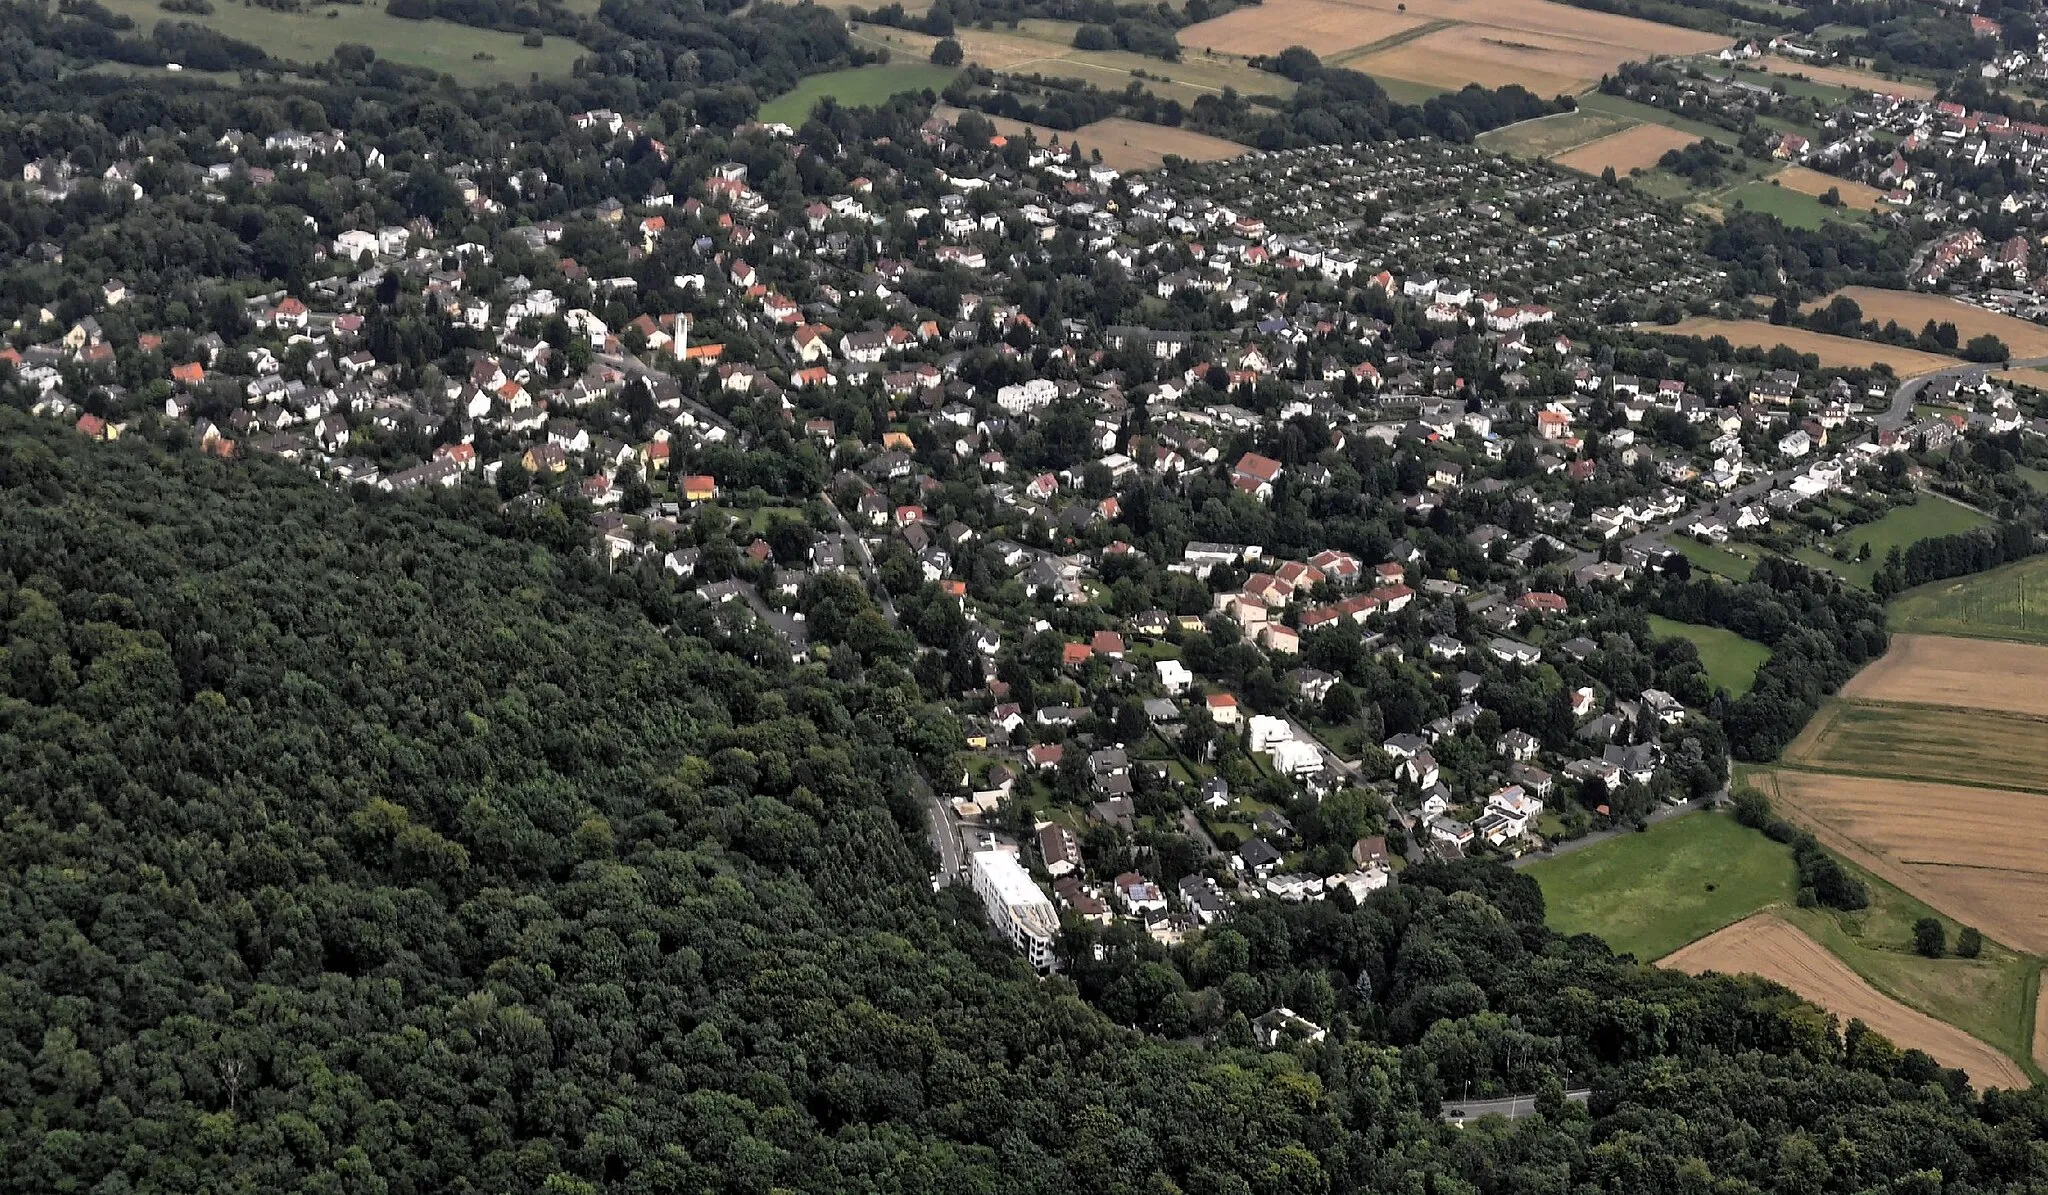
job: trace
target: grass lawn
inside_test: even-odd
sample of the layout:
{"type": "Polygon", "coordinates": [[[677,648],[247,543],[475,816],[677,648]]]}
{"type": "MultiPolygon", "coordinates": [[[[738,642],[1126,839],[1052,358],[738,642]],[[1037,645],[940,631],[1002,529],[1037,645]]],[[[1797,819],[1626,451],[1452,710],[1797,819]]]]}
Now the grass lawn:
{"type": "Polygon", "coordinates": [[[2042,962],[1986,939],[1978,959],[1929,959],[1912,951],[1912,926],[1919,918],[1933,916],[1943,923],[1952,949],[1962,925],[1873,875],[1844,861],[1864,882],[1870,894],[1870,907],[1855,912],[1788,906],[1774,911],[1820,943],[1881,991],[1910,1006],[1977,1036],[2040,1077],[2031,1056],[2032,1032],[2042,962]]]}
{"type": "Polygon", "coordinates": [[[446,74],[467,85],[529,82],[533,76],[565,77],[583,49],[570,38],[548,35],[539,49],[523,46],[521,34],[478,28],[443,20],[412,21],[391,16],[381,4],[314,5],[303,12],[288,12],[227,0],[220,0],[207,15],[165,13],[154,0],[105,0],[108,9],[132,17],[144,31],[164,19],[192,21],[258,46],[274,57],[313,65],[327,61],[340,43],[368,45],[379,57],[403,65],[428,68],[446,74]]]}
{"type": "Polygon", "coordinates": [[[1695,567],[1732,580],[1740,581],[1749,579],[1755,567],[1752,561],[1726,548],[1704,543],[1689,535],[1671,535],[1667,541],[1670,547],[1685,558],[1695,567]]]}
{"type": "Polygon", "coordinates": [[[1858,218],[1854,210],[1846,207],[1828,207],[1815,198],[1787,188],[1760,181],[1751,181],[1715,195],[1714,203],[1724,210],[1733,210],[1739,202],[1743,208],[1775,216],[1789,226],[1817,230],[1830,219],[1849,221],[1858,218]]]}
{"type": "Polygon", "coordinates": [[[1890,625],[1897,631],[1999,639],[2048,644],[2048,557],[2037,556],[1972,576],[1928,583],[1898,595],[1890,605],[1890,625]]]}
{"type": "Polygon", "coordinates": [[[2021,478],[2029,487],[2037,492],[2048,492],[2048,471],[2023,466],[2015,469],[2015,474],[2021,478]]]}
{"type": "Polygon", "coordinates": [[[1695,644],[1712,683],[1738,697],[1748,693],[1753,684],[1756,671],[1770,655],[1770,648],[1725,629],[1676,621],[1653,615],[1649,619],[1651,630],[1658,635],[1685,638],[1695,644]]]}
{"type": "Polygon", "coordinates": [[[1481,135],[1477,142],[1489,151],[1530,158],[1548,157],[1633,126],[1635,122],[1619,115],[1588,110],[1562,113],[1523,122],[1481,135]]]}
{"type": "Polygon", "coordinates": [[[1549,924],[1563,933],[1597,933],[1614,949],[1649,962],[1773,903],[1790,903],[1796,894],[1796,872],[1789,849],[1719,812],[1701,812],[1667,820],[1642,833],[1627,833],[1576,853],[1530,865],[1526,873],[1537,880],[1546,898],[1549,924]]]}
{"type": "Polygon", "coordinates": [[[762,105],[759,118],[762,122],[801,125],[821,98],[830,96],[846,107],[875,106],[902,92],[942,91],[958,73],[956,69],[921,63],[892,63],[855,68],[805,77],[793,90],[762,105]]]}
{"type": "Polygon", "coordinates": [[[1578,110],[1605,113],[1629,118],[1636,122],[1660,124],[1700,138],[1712,138],[1732,146],[1739,138],[1739,134],[1716,126],[1686,119],[1651,105],[1593,91],[1576,97],[1578,110]]]}
{"type": "Polygon", "coordinates": [[[1796,553],[1802,560],[1824,567],[1866,589],[1892,546],[1904,548],[1922,539],[1964,532],[1987,525],[1988,519],[1969,508],[1933,494],[1922,493],[1915,504],[1896,507],[1878,520],[1851,528],[1830,541],[1831,546],[1847,546],[1852,556],[1867,542],[1872,550],[1868,560],[1839,561],[1831,552],[1809,550],[1796,553]]]}

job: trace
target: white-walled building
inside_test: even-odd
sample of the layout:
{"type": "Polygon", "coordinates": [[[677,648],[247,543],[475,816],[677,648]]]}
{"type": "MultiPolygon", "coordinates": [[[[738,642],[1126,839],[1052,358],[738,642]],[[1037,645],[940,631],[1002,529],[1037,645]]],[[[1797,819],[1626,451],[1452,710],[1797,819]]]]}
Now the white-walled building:
{"type": "Polygon", "coordinates": [[[981,898],[991,922],[1028,957],[1035,969],[1043,973],[1053,969],[1053,947],[1059,931],[1058,915],[1051,902],[1012,853],[1000,850],[975,851],[969,863],[972,888],[981,898]]]}

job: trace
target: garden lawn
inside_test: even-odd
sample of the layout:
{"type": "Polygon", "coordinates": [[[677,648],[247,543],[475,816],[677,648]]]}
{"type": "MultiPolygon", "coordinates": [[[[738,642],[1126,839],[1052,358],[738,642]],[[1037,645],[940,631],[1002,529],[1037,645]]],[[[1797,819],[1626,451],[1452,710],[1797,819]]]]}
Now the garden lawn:
{"type": "Polygon", "coordinates": [[[1792,901],[1796,894],[1796,871],[1789,849],[1722,813],[1705,812],[1675,817],[1639,833],[1625,833],[1586,849],[1526,868],[1545,894],[1549,925],[1566,934],[1593,933],[1604,939],[1613,949],[1650,962],[1773,903],[1792,901]]]}
{"type": "Polygon", "coordinates": [[[1751,181],[1716,195],[1714,202],[1725,211],[1733,209],[1738,201],[1747,210],[1760,212],[1777,218],[1788,225],[1810,230],[1819,228],[1830,219],[1853,221],[1859,216],[1852,208],[1826,206],[1816,198],[1782,186],[1775,186],[1763,181],[1751,181]]]}
{"type": "Polygon", "coordinates": [[[942,91],[958,73],[958,69],[925,64],[895,64],[891,63],[830,72],[803,78],[795,89],[764,104],[758,118],[763,122],[801,126],[821,98],[829,96],[845,107],[876,106],[903,92],[942,91]]]}
{"type": "Polygon", "coordinates": [[[1695,567],[1731,580],[1741,581],[1749,579],[1754,569],[1754,562],[1726,548],[1704,543],[1688,535],[1672,535],[1667,541],[1672,550],[1683,556],[1695,567]]]}
{"type": "Polygon", "coordinates": [[[1658,635],[1683,638],[1693,642],[1712,683],[1738,697],[1748,693],[1753,684],[1756,671],[1770,655],[1770,648],[1725,629],[1679,622],[1653,615],[1649,619],[1652,632],[1658,635]]]}

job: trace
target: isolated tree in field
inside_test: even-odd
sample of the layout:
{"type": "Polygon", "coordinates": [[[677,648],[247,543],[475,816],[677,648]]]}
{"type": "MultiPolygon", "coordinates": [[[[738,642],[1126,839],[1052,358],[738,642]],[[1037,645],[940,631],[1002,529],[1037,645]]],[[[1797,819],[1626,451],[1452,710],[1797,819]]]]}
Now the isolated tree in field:
{"type": "Polygon", "coordinates": [[[943,67],[957,67],[964,61],[964,52],[959,42],[952,38],[943,38],[936,43],[930,55],[930,63],[943,67]]]}
{"type": "Polygon", "coordinates": [[[1973,927],[1963,927],[1958,933],[1954,953],[1958,958],[1974,959],[1982,952],[1982,937],[1980,931],[1973,927]]]}
{"type": "Polygon", "coordinates": [[[1946,934],[1942,923],[1934,917],[1922,917],[1914,923],[1913,932],[1914,950],[1927,957],[1936,958],[1942,957],[1946,952],[1946,934]]]}

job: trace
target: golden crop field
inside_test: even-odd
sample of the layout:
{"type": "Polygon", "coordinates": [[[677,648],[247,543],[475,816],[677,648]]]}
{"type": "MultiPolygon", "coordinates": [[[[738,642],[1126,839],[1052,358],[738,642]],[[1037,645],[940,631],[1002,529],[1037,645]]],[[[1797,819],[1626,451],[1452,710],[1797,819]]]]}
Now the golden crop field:
{"type": "Polygon", "coordinates": [[[1985,1042],[1883,994],[1804,932],[1769,913],[1759,913],[1687,946],[1661,960],[1659,965],[1697,975],[1706,972],[1754,974],[1781,984],[1846,1022],[1855,1017],[1899,1046],[1922,1050],[1945,1066],[1966,1070],[1975,1086],[2025,1089],[2032,1081],[2018,1065],[1985,1042]]]}
{"type": "Polygon", "coordinates": [[[1301,43],[1326,60],[1342,56],[1344,65],[1374,75],[1451,90],[1475,82],[1490,88],[1516,82],[1544,96],[1582,91],[1621,63],[1662,55],[1686,55],[1720,47],[1724,37],[1540,0],[1306,0],[1315,7],[1302,7],[1303,0],[1284,0],[1239,10],[1180,32],[1183,45],[1254,54],[1301,43]],[[1344,50],[1374,45],[1422,29],[1425,24],[1445,26],[1364,56],[1344,56],[1344,50]],[[1338,7],[1353,14],[1348,23],[1330,10],[1338,7]]]}
{"type": "Polygon", "coordinates": [[[1936,98],[1936,90],[1931,84],[1887,79],[1875,73],[1837,66],[1814,65],[1773,55],[1768,55],[1754,63],[1763,70],[1787,76],[1803,76],[1815,82],[1843,87],[1860,92],[1895,95],[1922,101],[1931,101],[1936,98]]]}
{"type": "Polygon", "coordinates": [[[1778,171],[1769,178],[1786,189],[1817,197],[1824,195],[1830,189],[1836,190],[1844,206],[1864,211],[1874,210],[1882,198],[1883,192],[1868,184],[1838,177],[1802,166],[1792,165],[1778,171]]]}
{"type": "Polygon", "coordinates": [[[1824,334],[1787,326],[1774,326],[1762,320],[1730,320],[1711,317],[1693,317],[1671,327],[1643,329],[1704,338],[1723,336],[1736,346],[1769,348],[1783,344],[1802,354],[1815,354],[1824,366],[1868,367],[1877,362],[1889,365],[1899,377],[1911,377],[1958,364],[1954,358],[1901,347],[1824,334]]]}
{"type": "MultiPolygon", "coordinates": [[[[1119,170],[1140,171],[1157,167],[1169,153],[1194,161],[1217,161],[1247,153],[1246,145],[1189,130],[1170,128],[1122,118],[1107,118],[1068,132],[1005,117],[982,115],[1004,136],[1035,136],[1040,143],[1078,144],[1084,151],[1101,150],[1103,163],[1119,170]]],[[[963,110],[940,104],[933,113],[949,122],[959,119],[963,110]]]]}
{"type": "Polygon", "coordinates": [[[1242,56],[1273,55],[1296,44],[1310,49],[1327,62],[1350,50],[1401,35],[1430,23],[1429,18],[1406,14],[1392,8],[1368,8],[1341,0],[1266,0],[1262,4],[1241,6],[1222,16],[1182,29],[1178,39],[1184,47],[1242,56]]]}
{"type": "Polygon", "coordinates": [[[2048,953],[2048,827],[2048,796],[1964,785],[1827,774],[1787,769],[1770,773],[1767,780],[1780,812],[1811,831],[1827,847],[1954,918],[2022,951],[2048,953]]]}
{"type": "MultiPolygon", "coordinates": [[[[1854,285],[1834,293],[1852,298],[1861,307],[1865,319],[1873,319],[1881,323],[1894,320],[1907,329],[1918,332],[1928,320],[1954,323],[1963,341],[1989,332],[2003,340],[2016,358],[2048,356],[2048,328],[2008,315],[2000,314],[1943,296],[1854,285]]],[[[1807,309],[1823,305],[1835,297],[1831,295],[1808,302],[1807,309]]]]}
{"type": "Polygon", "coordinates": [[[2037,717],[2048,717],[2048,647],[1989,640],[1912,634],[1896,634],[1886,655],[1857,674],[1842,690],[1843,698],[1860,701],[1899,702],[2002,711],[2037,717]]]}
{"type": "Polygon", "coordinates": [[[1069,135],[1069,141],[1077,143],[1085,150],[1101,149],[1104,163],[1121,170],[1144,170],[1159,166],[1166,155],[1174,155],[1193,161],[1218,161],[1247,153],[1248,147],[1240,143],[1181,128],[1172,128],[1113,116],[1086,125],[1069,135]]]}
{"type": "Polygon", "coordinates": [[[1610,167],[1622,176],[1637,168],[1646,169],[1655,166],[1664,153],[1690,144],[1698,139],[1690,134],[1658,124],[1642,124],[1583,145],[1554,159],[1556,164],[1595,175],[1610,167]]]}

